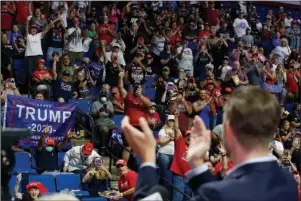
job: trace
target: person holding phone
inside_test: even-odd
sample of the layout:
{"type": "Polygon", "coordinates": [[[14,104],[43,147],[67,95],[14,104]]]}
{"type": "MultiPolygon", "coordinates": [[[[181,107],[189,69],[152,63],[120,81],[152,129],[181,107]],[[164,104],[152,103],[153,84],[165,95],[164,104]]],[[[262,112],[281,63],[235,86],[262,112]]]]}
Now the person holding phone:
{"type": "Polygon", "coordinates": [[[91,170],[86,173],[82,180],[82,183],[88,183],[89,190],[90,196],[94,197],[98,197],[98,193],[101,192],[107,191],[108,189],[108,185],[107,185],[109,181],[107,180],[111,180],[112,176],[110,172],[103,166],[103,162],[102,158],[100,158],[96,157],[92,163],[91,166],[91,170]]]}
{"type": "Polygon", "coordinates": [[[16,86],[14,78],[9,78],[7,79],[6,79],[4,83],[3,90],[1,90],[1,104],[4,104],[8,95],[10,95],[21,96],[19,91],[16,86]]]}

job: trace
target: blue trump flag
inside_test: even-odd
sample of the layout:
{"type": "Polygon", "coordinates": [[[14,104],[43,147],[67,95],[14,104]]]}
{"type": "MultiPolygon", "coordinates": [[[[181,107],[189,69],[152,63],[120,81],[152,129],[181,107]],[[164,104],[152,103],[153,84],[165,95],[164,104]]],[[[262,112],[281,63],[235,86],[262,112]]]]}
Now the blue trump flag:
{"type": "Polygon", "coordinates": [[[70,128],[73,128],[74,124],[75,113],[76,109],[77,103],[72,103],[68,104],[49,101],[45,101],[37,100],[16,96],[8,95],[5,107],[4,122],[4,127],[15,128],[20,128],[27,129],[31,130],[32,134],[31,136],[24,139],[20,139],[19,145],[24,148],[29,148],[36,147],[45,127],[48,125],[49,127],[49,132],[48,136],[55,137],[56,142],[61,141],[68,132],[70,128]]]}

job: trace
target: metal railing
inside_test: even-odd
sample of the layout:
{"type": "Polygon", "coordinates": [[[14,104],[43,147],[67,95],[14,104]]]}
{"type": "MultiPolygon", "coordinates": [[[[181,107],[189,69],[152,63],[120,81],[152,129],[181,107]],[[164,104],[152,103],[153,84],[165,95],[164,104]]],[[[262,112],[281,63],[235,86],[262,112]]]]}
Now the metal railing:
{"type": "MultiPolygon", "coordinates": [[[[128,149],[123,145],[119,143],[119,141],[113,138],[111,138],[110,145],[111,148],[113,140],[116,144],[122,148],[122,150],[125,150],[130,153],[130,155],[134,157],[134,153],[128,149]]],[[[165,178],[163,176],[163,180],[168,183],[171,187],[180,193],[187,198],[190,199],[191,197],[186,194],[179,189],[175,186],[169,181],[165,178]]],[[[119,158],[115,156],[114,155],[111,151],[107,149],[108,153],[109,151],[110,157],[109,170],[111,173],[112,162],[113,157],[114,159],[118,160],[119,158]]]]}
{"type": "Polygon", "coordinates": [[[92,137],[94,134],[94,121],[91,115],[88,114],[79,108],[77,106],[76,111],[77,111],[76,118],[78,117],[77,115],[79,114],[79,118],[80,118],[78,122],[76,121],[78,124],[79,128],[84,130],[92,137]],[[90,125],[91,125],[93,126],[89,128],[91,129],[90,131],[88,127],[87,129],[84,125],[80,124],[82,123],[82,117],[86,118],[88,118],[84,120],[88,120],[90,125]]]}

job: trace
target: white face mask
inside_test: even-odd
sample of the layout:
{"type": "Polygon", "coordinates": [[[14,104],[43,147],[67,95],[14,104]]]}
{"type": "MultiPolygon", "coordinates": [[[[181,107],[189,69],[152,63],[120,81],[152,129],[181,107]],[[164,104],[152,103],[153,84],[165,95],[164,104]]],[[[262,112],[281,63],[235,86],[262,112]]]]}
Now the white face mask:
{"type": "Polygon", "coordinates": [[[105,97],[101,97],[100,101],[103,103],[106,103],[107,102],[107,98],[105,97]]]}
{"type": "Polygon", "coordinates": [[[149,111],[150,114],[154,114],[155,112],[155,110],[151,109],[149,111]]]}
{"type": "Polygon", "coordinates": [[[54,149],[54,147],[52,146],[46,146],[45,148],[47,152],[52,152],[54,149]]]}

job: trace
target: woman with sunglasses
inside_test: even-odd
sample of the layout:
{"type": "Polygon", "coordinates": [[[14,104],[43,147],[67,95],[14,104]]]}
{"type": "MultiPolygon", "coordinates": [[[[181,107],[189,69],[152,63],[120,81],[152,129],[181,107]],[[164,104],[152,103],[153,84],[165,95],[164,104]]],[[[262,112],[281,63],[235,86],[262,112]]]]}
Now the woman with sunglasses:
{"type": "Polygon", "coordinates": [[[101,158],[97,157],[97,159],[96,157],[91,165],[91,170],[87,172],[87,174],[83,177],[82,181],[83,183],[87,183],[88,181],[88,184],[90,196],[97,197],[98,197],[98,192],[102,192],[108,190],[108,183],[110,179],[111,181],[112,176],[110,172],[102,165],[103,161],[101,158]]]}

